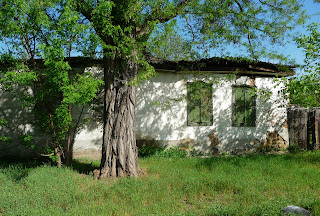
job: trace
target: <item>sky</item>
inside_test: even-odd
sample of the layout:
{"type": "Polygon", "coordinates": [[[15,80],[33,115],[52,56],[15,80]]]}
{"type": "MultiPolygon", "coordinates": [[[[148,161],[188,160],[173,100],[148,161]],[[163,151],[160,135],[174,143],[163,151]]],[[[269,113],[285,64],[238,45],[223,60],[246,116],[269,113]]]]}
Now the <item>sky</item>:
{"type": "MultiPolygon", "coordinates": [[[[320,23],[320,3],[314,3],[314,1],[312,0],[306,0],[304,1],[305,5],[305,9],[310,16],[311,17],[307,20],[306,25],[311,24],[309,23],[315,22],[320,23]]],[[[297,48],[296,44],[292,43],[289,44],[283,48],[283,54],[289,55],[292,57],[291,58],[295,59],[297,64],[303,64],[304,60],[304,53],[302,49],[301,48],[297,48]]],[[[301,26],[300,26],[294,31],[297,31],[297,34],[307,34],[306,28],[301,26]]]]}

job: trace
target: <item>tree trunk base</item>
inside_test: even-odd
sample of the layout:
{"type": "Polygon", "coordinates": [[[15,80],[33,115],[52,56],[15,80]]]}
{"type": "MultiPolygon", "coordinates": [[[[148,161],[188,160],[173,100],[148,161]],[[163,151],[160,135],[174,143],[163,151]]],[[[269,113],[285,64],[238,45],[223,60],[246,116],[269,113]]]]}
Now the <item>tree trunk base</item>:
{"type": "Polygon", "coordinates": [[[100,169],[95,169],[93,172],[93,176],[95,179],[99,179],[100,181],[100,179],[111,178],[126,177],[138,177],[146,175],[147,173],[140,168],[139,169],[137,173],[137,175],[127,175],[119,176],[105,175],[101,175],[100,173],[100,169]]]}

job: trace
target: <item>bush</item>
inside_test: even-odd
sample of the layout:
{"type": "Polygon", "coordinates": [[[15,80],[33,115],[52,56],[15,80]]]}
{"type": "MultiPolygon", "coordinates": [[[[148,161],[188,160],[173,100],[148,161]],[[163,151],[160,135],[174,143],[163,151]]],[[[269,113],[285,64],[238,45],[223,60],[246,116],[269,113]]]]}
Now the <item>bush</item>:
{"type": "Polygon", "coordinates": [[[141,157],[148,157],[153,156],[158,153],[164,151],[165,147],[162,147],[159,142],[153,139],[149,140],[141,140],[137,141],[138,152],[138,156],[141,157]]]}
{"type": "Polygon", "coordinates": [[[194,148],[189,149],[185,149],[177,146],[175,146],[168,148],[165,146],[162,147],[158,141],[154,140],[141,140],[137,142],[138,152],[138,156],[141,157],[146,157],[167,158],[183,158],[189,156],[193,157],[197,156],[201,156],[202,154],[197,152],[194,148]]]}
{"type": "Polygon", "coordinates": [[[187,151],[184,150],[176,146],[174,147],[172,147],[165,150],[157,153],[154,155],[155,157],[172,158],[185,158],[187,155],[187,151]]]}
{"type": "Polygon", "coordinates": [[[141,157],[148,157],[153,156],[159,154],[164,151],[164,148],[160,147],[161,146],[149,145],[144,145],[140,147],[138,147],[138,156],[141,157]]]}
{"type": "Polygon", "coordinates": [[[166,158],[183,158],[189,155],[193,156],[195,152],[191,151],[189,152],[176,146],[174,147],[166,148],[166,146],[162,147],[160,145],[157,141],[153,140],[148,140],[138,143],[137,142],[138,152],[138,156],[141,157],[147,157],[166,158]]]}

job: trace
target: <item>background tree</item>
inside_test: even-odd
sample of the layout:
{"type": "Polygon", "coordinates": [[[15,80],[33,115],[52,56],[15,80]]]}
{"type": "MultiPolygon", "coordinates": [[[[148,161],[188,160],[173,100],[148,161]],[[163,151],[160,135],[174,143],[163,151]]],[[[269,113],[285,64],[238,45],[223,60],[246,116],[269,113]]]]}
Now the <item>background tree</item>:
{"type": "Polygon", "coordinates": [[[292,78],[287,82],[285,91],[288,93],[290,100],[291,104],[299,105],[303,107],[320,107],[320,39],[319,24],[313,23],[308,26],[309,35],[302,35],[296,38],[297,46],[304,49],[305,55],[305,65],[303,66],[304,74],[292,78]]]}
{"type": "MultiPolygon", "coordinates": [[[[91,46],[101,51],[104,61],[104,113],[102,155],[100,171],[96,172],[99,178],[125,176],[138,176],[141,170],[138,165],[137,156],[135,126],[135,85],[141,80],[149,78],[155,74],[153,67],[148,63],[148,59],[145,55],[148,48],[155,56],[179,59],[178,55],[164,55],[165,51],[170,51],[167,46],[174,43],[172,39],[180,39],[181,43],[180,50],[186,52],[182,55],[190,59],[197,59],[203,56],[228,54],[225,48],[230,46],[240,49],[242,57],[249,57],[256,60],[261,59],[286,59],[272,50],[266,48],[283,44],[290,36],[290,30],[304,21],[304,14],[301,10],[302,6],[299,1],[291,0],[228,0],[224,1],[212,0],[116,0],[80,0],[70,1],[62,0],[42,1],[38,0],[28,1],[19,0],[14,2],[2,0],[2,6],[6,7],[8,2],[12,5],[23,4],[28,8],[35,8],[44,16],[29,22],[48,20],[49,26],[58,26],[59,31],[47,31],[48,23],[37,25],[30,28],[44,40],[52,36],[65,44],[67,40],[60,26],[67,26],[72,29],[75,24],[81,23],[86,25],[88,31],[83,33],[77,32],[77,39],[85,37],[91,46]],[[69,15],[63,19],[57,19],[62,14],[69,15]],[[155,39],[164,38],[168,39],[160,42],[155,39]],[[157,46],[152,46],[150,42],[157,42],[157,46]],[[86,36],[91,35],[93,39],[86,36]],[[65,24],[61,24],[62,20],[65,24]]],[[[62,52],[60,46],[56,46],[52,49],[47,47],[53,45],[41,42],[43,50],[52,50],[59,63],[68,52],[62,52]]],[[[62,68],[65,72],[65,66],[61,66],[52,59],[44,61],[51,65],[58,64],[51,70],[56,71],[55,67],[62,68]]],[[[1,22],[7,25],[15,21],[16,11],[12,11],[9,23],[5,19],[1,22]]],[[[41,57],[49,58],[45,54],[41,57]]],[[[60,73],[56,73],[58,78],[60,73]]]]}
{"type": "Polygon", "coordinates": [[[61,165],[63,153],[66,153],[68,163],[70,159],[70,143],[72,124],[72,110],[73,106],[87,104],[95,97],[101,81],[94,79],[92,74],[71,74],[72,70],[68,62],[64,57],[70,57],[72,51],[75,44],[80,48],[79,44],[85,38],[77,39],[78,35],[86,32],[86,35],[90,36],[90,31],[85,29],[87,25],[79,22],[80,16],[73,12],[63,7],[57,7],[53,1],[1,1],[2,7],[0,11],[0,26],[1,32],[0,36],[6,47],[1,56],[2,70],[1,83],[4,90],[13,90],[17,88],[24,89],[19,95],[25,106],[30,108],[35,115],[35,122],[33,122],[51,137],[51,145],[47,146],[54,151],[51,155],[55,157],[59,166],[61,165]],[[63,145],[66,137],[67,144],[63,145]]]}

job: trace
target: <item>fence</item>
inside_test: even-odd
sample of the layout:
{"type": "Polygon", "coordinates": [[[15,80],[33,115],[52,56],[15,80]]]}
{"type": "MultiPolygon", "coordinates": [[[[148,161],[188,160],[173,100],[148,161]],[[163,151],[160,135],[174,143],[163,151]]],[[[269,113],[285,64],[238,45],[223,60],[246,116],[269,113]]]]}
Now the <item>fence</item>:
{"type": "Polygon", "coordinates": [[[297,144],[299,148],[304,149],[319,149],[319,145],[320,139],[319,141],[320,129],[320,108],[306,109],[308,108],[288,108],[287,112],[288,114],[288,119],[289,139],[290,145],[297,144]]]}

